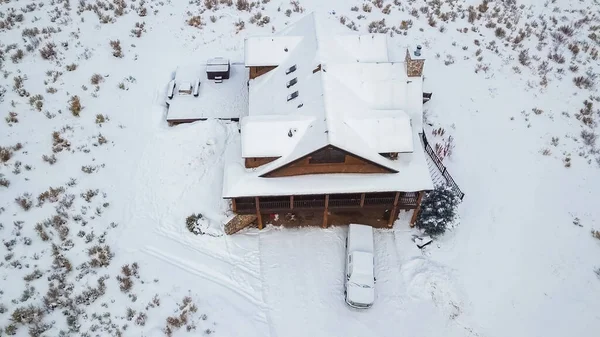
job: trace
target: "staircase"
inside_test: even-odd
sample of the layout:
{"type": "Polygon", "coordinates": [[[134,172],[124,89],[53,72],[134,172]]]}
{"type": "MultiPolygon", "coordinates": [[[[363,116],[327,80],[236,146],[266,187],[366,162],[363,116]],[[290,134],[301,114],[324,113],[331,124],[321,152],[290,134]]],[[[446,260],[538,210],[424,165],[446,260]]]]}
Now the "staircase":
{"type": "Polygon", "coordinates": [[[421,141],[427,155],[426,159],[430,174],[435,187],[444,185],[448,185],[452,187],[462,201],[464,194],[458,186],[443,164],[430,145],[427,139],[424,130],[421,134],[421,141]]]}
{"type": "Polygon", "coordinates": [[[250,215],[241,215],[237,214],[232,218],[225,224],[224,229],[225,233],[229,235],[236,233],[244,228],[251,226],[252,224],[256,225],[257,216],[252,214],[250,215]]]}

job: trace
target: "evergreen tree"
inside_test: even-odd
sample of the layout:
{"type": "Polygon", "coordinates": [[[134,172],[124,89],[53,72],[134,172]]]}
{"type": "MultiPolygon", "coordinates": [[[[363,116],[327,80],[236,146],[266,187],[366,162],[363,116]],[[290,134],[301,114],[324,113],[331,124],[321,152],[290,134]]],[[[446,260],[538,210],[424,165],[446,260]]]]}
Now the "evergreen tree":
{"type": "Polygon", "coordinates": [[[455,220],[457,208],[460,202],[460,199],[455,191],[450,186],[446,185],[444,186],[438,187],[431,191],[426,193],[422,201],[420,211],[416,223],[416,227],[424,230],[427,235],[436,236],[443,234],[446,230],[453,222],[455,220]]]}

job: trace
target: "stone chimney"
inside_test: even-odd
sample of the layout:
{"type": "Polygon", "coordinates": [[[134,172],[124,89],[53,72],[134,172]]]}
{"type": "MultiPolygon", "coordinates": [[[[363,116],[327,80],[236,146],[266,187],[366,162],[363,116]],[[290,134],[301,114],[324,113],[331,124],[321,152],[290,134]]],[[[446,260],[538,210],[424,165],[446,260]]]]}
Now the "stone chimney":
{"type": "Polygon", "coordinates": [[[407,49],[405,61],[406,65],[406,70],[408,77],[418,77],[422,76],[424,64],[425,59],[423,57],[421,52],[422,48],[419,44],[412,53],[407,49]]]}

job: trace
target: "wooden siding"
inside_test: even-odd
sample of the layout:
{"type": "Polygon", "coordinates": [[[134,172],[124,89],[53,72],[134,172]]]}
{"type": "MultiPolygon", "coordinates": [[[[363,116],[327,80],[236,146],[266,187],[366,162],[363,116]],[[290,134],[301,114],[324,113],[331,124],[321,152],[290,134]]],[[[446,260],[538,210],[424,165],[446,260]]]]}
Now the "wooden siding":
{"type": "Polygon", "coordinates": [[[255,168],[271,162],[279,158],[280,157],[260,157],[256,158],[245,158],[245,167],[248,168],[255,168]]]}
{"type": "Polygon", "coordinates": [[[252,66],[250,67],[249,68],[249,78],[252,79],[256,78],[276,68],[278,66],[252,66]]]}
{"type": "Polygon", "coordinates": [[[318,157],[319,152],[326,150],[328,148],[323,148],[280,168],[274,170],[263,175],[263,177],[280,177],[313,174],[340,173],[396,173],[389,169],[368,161],[352,154],[344,151],[345,155],[343,162],[333,163],[311,163],[311,159],[313,156],[318,157]]]}

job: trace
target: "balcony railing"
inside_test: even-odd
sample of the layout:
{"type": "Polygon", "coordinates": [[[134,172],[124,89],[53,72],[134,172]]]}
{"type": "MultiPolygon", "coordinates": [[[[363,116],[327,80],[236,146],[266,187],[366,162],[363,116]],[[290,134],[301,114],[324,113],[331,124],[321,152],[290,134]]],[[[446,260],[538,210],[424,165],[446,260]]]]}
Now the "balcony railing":
{"type": "MultiPolygon", "coordinates": [[[[295,198],[285,197],[269,197],[259,198],[259,207],[261,212],[273,212],[299,210],[321,210],[325,209],[325,196],[318,195],[313,198],[302,196],[298,196],[295,198]],[[275,198],[279,200],[272,200],[275,198]]],[[[368,208],[392,208],[395,200],[395,195],[385,196],[378,194],[374,196],[367,194],[361,198],[359,193],[345,197],[338,195],[331,195],[326,206],[330,209],[345,209],[368,208]]],[[[398,208],[403,209],[413,209],[417,207],[418,193],[405,192],[407,193],[400,193],[398,201],[398,208]]],[[[256,212],[256,205],[253,198],[236,199],[236,209],[238,213],[244,214],[248,214],[256,212]]]]}

